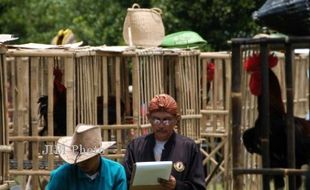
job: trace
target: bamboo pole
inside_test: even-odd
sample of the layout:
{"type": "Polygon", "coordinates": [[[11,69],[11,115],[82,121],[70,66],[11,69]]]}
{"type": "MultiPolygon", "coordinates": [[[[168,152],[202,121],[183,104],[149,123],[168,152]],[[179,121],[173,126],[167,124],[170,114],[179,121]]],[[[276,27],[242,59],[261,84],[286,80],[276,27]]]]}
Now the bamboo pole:
{"type": "Polygon", "coordinates": [[[28,49],[9,49],[6,54],[9,57],[56,57],[60,56],[61,57],[72,57],[72,54],[74,54],[70,51],[59,50],[51,49],[46,50],[28,49]]]}
{"type": "MultiPolygon", "coordinates": [[[[267,43],[261,43],[260,45],[261,61],[261,65],[262,87],[262,110],[260,110],[262,114],[262,120],[261,137],[263,166],[264,168],[268,168],[270,167],[270,163],[269,142],[270,121],[269,104],[269,80],[268,61],[268,57],[269,51],[267,43]]],[[[267,190],[271,189],[270,188],[270,181],[269,176],[263,176],[263,188],[267,190]]]]}
{"type": "Polygon", "coordinates": [[[187,114],[185,115],[181,115],[181,118],[182,120],[187,119],[198,119],[202,118],[202,115],[200,114],[187,114]]]}
{"type": "Polygon", "coordinates": [[[231,53],[229,52],[201,52],[200,55],[201,58],[207,58],[212,59],[210,58],[221,59],[231,59],[231,53]]]}
{"type": "Polygon", "coordinates": [[[3,184],[4,179],[2,178],[6,178],[5,167],[4,169],[5,158],[5,154],[1,154],[5,151],[2,150],[1,152],[1,146],[3,148],[2,146],[6,146],[5,140],[6,140],[5,132],[6,124],[5,120],[6,114],[5,110],[6,104],[5,98],[4,98],[3,94],[5,94],[5,86],[6,82],[4,79],[5,74],[6,72],[4,66],[5,64],[2,53],[2,48],[0,47],[0,90],[0,126],[2,126],[0,132],[0,176],[4,176],[0,178],[0,184],[3,184]]]}
{"type": "Polygon", "coordinates": [[[234,168],[234,172],[239,175],[250,174],[255,174],[272,175],[283,175],[285,176],[290,175],[288,176],[295,175],[305,175],[308,171],[307,169],[303,169],[285,168],[267,168],[269,169],[261,168],[252,169],[238,168],[234,168]]]}
{"type": "Polygon", "coordinates": [[[17,176],[24,175],[29,176],[27,175],[31,176],[35,175],[36,176],[48,176],[50,175],[50,171],[48,170],[9,170],[10,175],[15,176],[15,175],[17,176]]]}
{"type": "MultiPolygon", "coordinates": [[[[232,109],[232,149],[233,151],[232,156],[232,160],[233,168],[238,168],[242,167],[242,163],[240,163],[241,157],[241,144],[240,140],[241,134],[240,135],[241,123],[241,110],[242,112],[241,102],[242,98],[241,93],[241,53],[240,45],[236,43],[233,42],[232,47],[232,84],[231,88],[232,94],[231,93],[232,109]]],[[[233,173],[233,189],[243,189],[243,185],[242,183],[243,179],[242,176],[239,176],[235,173],[233,173]]]]}
{"type": "MultiPolygon", "coordinates": [[[[294,168],[296,167],[295,150],[295,128],[293,115],[294,113],[294,106],[293,102],[294,98],[294,93],[292,77],[292,68],[293,50],[291,44],[289,43],[290,44],[286,44],[285,63],[285,67],[286,79],[285,77],[286,84],[287,104],[287,145],[288,167],[290,168],[294,168]]],[[[289,189],[291,190],[296,189],[296,177],[294,176],[289,176],[289,189]]]]}
{"type": "Polygon", "coordinates": [[[82,74],[81,73],[81,64],[79,60],[81,59],[78,59],[75,64],[76,71],[75,73],[75,77],[76,83],[79,85],[76,85],[76,106],[77,112],[76,110],[77,114],[76,117],[77,123],[81,123],[81,109],[82,111],[81,106],[81,96],[82,98],[81,91],[81,83],[82,85],[81,78],[82,74]]]}
{"type": "MultiPolygon", "coordinates": [[[[121,84],[120,67],[120,57],[116,57],[115,68],[115,86],[116,104],[116,122],[117,124],[121,124],[121,88],[121,84]]],[[[117,130],[116,132],[117,150],[118,150],[117,153],[120,153],[120,151],[122,147],[122,132],[121,130],[117,130]]]]}
{"type": "MultiPolygon", "coordinates": [[[[48,136],[53,136],[54,134],[54,115],[53,117],[54,109],[54,92],[53,94],[54,89],[53,80],[54,82],[53,76],[54,62],[54,58],[48,58],[47,64],[48,70],[48,90],[47,88],[48,93],[47,93],[49,98],[48,99],[48,111],[47,115],[48,119],[48,136]]],[[[47,157],[48,159],[48,169],[51,170],[54,168],[54,158],[52,153],[50,152],[49,152],[47,157]]],[[[49,143],[48,141],[47,145],[52,146],[52,143],[49,143]]]]}
{"type": "MultiPolygon", "coordinates": [[[[183,99],[183,96],[181,96],[182,88],[180,77],[182,76],[181,69],[180,70],[181,64],[181,58],[176,58],[175,65],[174,63],[175,77],[175,97],[178,102],[179,102],[180,110],[182,109],[182,111],[184,107],[182,99],[183,99]]],[[[179,133],[183,133],[182,129],[184,126],[182,119],[179,124],[178,129],[179,133]]],[[[183,112],[180,113],[183,114],[183,112]]]]}
{"type": "Polygon", "coordinates": [[[99,77],[101,73],[100,72],[98,63],[96,57],[90,57],[91,60],[92,58],[93,70],[93,75],[94,89],[94,93],[92,97],[92,101],[93,111],[93,122],[94,124],[98,124],[98,122],[97,113],[98,113],[96,101],[97,101],[97,97],[99,96],[99,77]]]}
{"type": "Polygon", "coordinates": [[[8,190],[10,188],[8,184],[4,183],[6,184],[1,184],[0,186],[0,190],[8,190]]]}
{"type": "MultiPolygon", "coordinates": [[[[103,93],[103,124],[108,124],[108,75],[108,57],[104,56],[103,58],[102,56],[103,62],[102,61],[103,66],[102,68],[103,78],[103,87],[102,85],[103,93]]],[[[103,134],[104,139],[108,140],[109,139],[108,132],[109,131],[104,131],[103,134]]]]}
{"type": "Polygon", "coordinates": [[[51,135],[52,136],[11,136],[9,137],[9,141],[13,141],[20,142],[26,141],[41,142],[47,141],[49,142],[56,141],[60,138],[59,136],[55,136],[51,135]]]}
{"type": "MultiPolygon", "coordinates": [[[[39,95],[38,77],[39,75],[38,67],[39,63],[39,58],[35,57],[36,58],[31,58],[30,65],[30,90],[31,88],[30,95],[30,105],[31,105],[30,109],[30,113],[31,123],[30,121],[31,126],[30,126],[32,134],[30,135],[38,135],[38,124],[39,124],[38,120],[39,120],[38,116],[37,111],[39,108],[37,102],[39,95]]],[[[33,169],[35,170],[39,169],[39,164],[38,160],[39,152],[38,154],[39,148],[39,147],[38,143],[34,142],[32,142],[32,146],[31,147],[32,151],[32,155],[33,169]]],[[[32,177],[32,188],[36,190],[37,188],[38,190],[39,179],[38,177],[34,177],[33,179],[32,177]]]]}
{"type": "Polygon", "coordinates": [[[8,153],[12,151],[12,147],[7,145],[9,144],[8,139],[8,117],[7,119],[8,113],[7,104],[8,100],[7,95],[7,76],[6,57],[4,53],[6,52],[6,49],[1,46],[0,49],[0,118],[0,125],[2,126],[0,132],[0,164],[1,162],[0,171],[0,175],[2,176],[0,180],[0,184],[3,184],[5,180],[8,180],[8,173],[9,157],[8,153]]]}
{"type": "Polygon", "coordinates": [[[231,181],[231,175],[230,171],[232,171],[230,161],[231,163],[231,148],[230,143],[232,142],[231,135],[231,129],[230,124],[231,118],[230,120],[231,106],[231,80],[231,72],[232,74],[231,67],[231,59],[226,58],[223,65],[225,66],[224,72],[225,78],[223,82],[226,84],[224,89],[225,93],[224,97],[225,97],[224,109],[228,111],[230,113],[228,113],[224,116],[224,120],[225,132],[227,133],[226,138],[226,143],[224,149],[224,169],[225,167],[224,175],[224,179],[226,179],[224,185],[224,189],[230,190],[228,189],[232,188],[230,187],[231,181]]]}
{"type": "Polygon", "coordinates": [[[0,153],[11,153],[14,149],[9,145],[0,145],[0,153]]]}
{"type": "MultiPolygon", "coordinates": [[[[195,99],[196,104],[196,114],[200,114],[201,104],[201,82],[200,82],[202,77],[201,74],[200,55],[197,55],[193,58],[195,59],[195,63],[196,67],[195,72],[196,75],[194,85],[195,91],[194,89],[196,100],[195,99]]],[[[199,118],[196,123],[196,129],[197,137],[200,141],[201,137],[201,122],[202,120],[203,119],[199,118]]]]}
{"type": "Polygon", "coordinates": [[[140,95],[140,90],[141,84],[139,79],[141,78],[140,71],[139,61],[139,57],[136,55],[137,56],[133,57],[133,70],[132,68],[133,74],[132,72],[133,80],[132,78],[133,86],[133,124],[138,124],[138,125],[142,124],[140,122],[140,101],[141,96],[140,95]]]}
{"type": "MultiPolygon", "coordinates": [[[[15,91],[16,96],[16,102],[15,107],[16,105],[17,114],[15,118],[16,128],[17,126],[15,135],[19,136],[23,136],[23,128],[26,122],[25,123],[24,111],[23,111],[25,106],[24,105],[25,102],[23,100],[24,88],[25,84],[21,81],[24,81],[23,74],[25,73],[25,69],[21,58],[19,58],[15,60],[17,61],[16,66],[15,74],[18,73],[22,74],[20,75],[15,75],[16,79],[16,86],[18,90],[19,91],[15,91]]],[[[23,167],[22,162],[23,164],[24,154],[24,148],[23,143],[17,143],[17,153],[16,157],[18,162],[18,168],[20,171],[23,167]]]]}
{"type": "Polygon", "coordinates": [[[74,99],[75,95],[75,91],[74,72],[74,57],[72,56],[70,57],[65,58],[65,79],[67,98],[67,135],[72,135],[74,131],[75,123],[75,113],[76,107],[74,99]]]}

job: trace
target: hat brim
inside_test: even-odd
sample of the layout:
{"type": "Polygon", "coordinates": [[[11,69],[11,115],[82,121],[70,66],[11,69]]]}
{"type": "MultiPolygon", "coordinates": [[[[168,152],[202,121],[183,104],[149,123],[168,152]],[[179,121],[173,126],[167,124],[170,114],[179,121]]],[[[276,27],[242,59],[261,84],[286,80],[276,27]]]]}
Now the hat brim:
{"type": "Polygon", "coordinates": [[[97,155],[98,154],[99,154],[110,147],[114,144],[115,144],[115,141],[105,141],[101,143],[101,146],[95,149],[86,150],[80,153],[80,154],[72,149],[72,137],[61,137],[58,141],[56,147],[57,152],[64,161],[70,164],[75,164],[84,161],[97,155]]]}

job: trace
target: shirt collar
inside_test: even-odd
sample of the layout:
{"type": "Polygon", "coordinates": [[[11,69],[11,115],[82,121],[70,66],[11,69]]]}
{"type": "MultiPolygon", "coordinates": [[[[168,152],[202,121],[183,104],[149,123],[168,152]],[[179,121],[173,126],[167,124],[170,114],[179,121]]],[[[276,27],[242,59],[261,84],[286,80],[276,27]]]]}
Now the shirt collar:
{"type": "MultiPolygon", "coordinates": [[[[175,141],[176,133],[173,131],[172,135],[170,137],[165,144],[165,146],[163,147],[167,148],[171,147],[173,145],[175,141]]],[[[153,132],[150,137],[151,137],[151,143],[152,147],[154,147],[156,143],[156,140],[153,132]]]]}

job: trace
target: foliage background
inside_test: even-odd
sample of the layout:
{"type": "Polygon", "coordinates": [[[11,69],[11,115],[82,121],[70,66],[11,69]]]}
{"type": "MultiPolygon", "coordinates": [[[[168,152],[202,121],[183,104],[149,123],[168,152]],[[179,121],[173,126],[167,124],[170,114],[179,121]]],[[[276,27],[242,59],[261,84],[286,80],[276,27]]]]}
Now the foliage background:
{"type": "Polygon", "coordinates": [[[0,33],[9,33],[18,36],[19,40],[13,43],[27,43],[31,42],[42,43],[50,43],[52,38],[57,34],[58,30],[65,28],[69,28],[73,30],[77,37],[84,42],[84,45],[124,45],[122,34],[123,24],[125,17],[127,8],[131,7],[133,3],[138,3],[143,8],[148,8],[157,7],[162,9],[163,13],[162,17],[165,26],[166,34],[186,30],[194,31],[201,35],[209,43],[205,50],[214,50],[216,51],[229,49],[228,40],[238,37],[251,37],[262,29],[254,22],[251,16],[253,12],[259,8],[265,1],[259,0],[196,0],[192,1],[184,0],[139,0],[135,1],[129,0],[0,0],[0,33]]]}

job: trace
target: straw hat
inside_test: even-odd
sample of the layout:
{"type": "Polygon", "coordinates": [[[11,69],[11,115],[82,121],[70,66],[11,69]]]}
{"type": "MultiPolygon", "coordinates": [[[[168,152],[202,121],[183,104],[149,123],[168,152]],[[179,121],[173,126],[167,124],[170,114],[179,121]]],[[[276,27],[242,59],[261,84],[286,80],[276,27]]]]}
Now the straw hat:
{"type": "Polygon", "coordinates": [[[83,161],[95,156],[99,154],[114,144],[116,143],[113,141],[102,142],[101,132],[99,127],[92,125],[78,124],[73,135],[68,137],[62,137],[58,140],[56,148],[61,158],[65,161],[70,164],[75,164],[83,161]]]}

